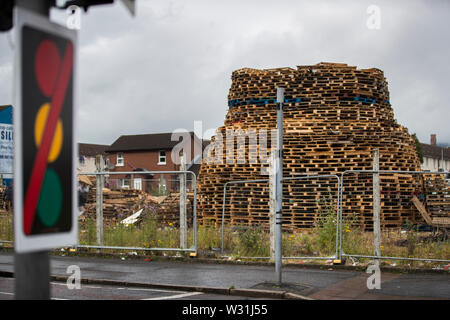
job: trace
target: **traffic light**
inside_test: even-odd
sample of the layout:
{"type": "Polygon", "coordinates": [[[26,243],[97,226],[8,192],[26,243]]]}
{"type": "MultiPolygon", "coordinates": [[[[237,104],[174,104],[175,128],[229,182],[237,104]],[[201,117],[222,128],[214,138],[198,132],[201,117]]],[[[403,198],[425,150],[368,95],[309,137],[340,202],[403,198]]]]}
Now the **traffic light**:
{"type": "Polygon", "coordinates": [[[22,135],[21,141],[23,165],[22,185],[23,191],[23,231],[25,235],[31,235],[66,232],[71,230],[72,224],[73,192],[73,107],[73,89],[74,47],[70,39],[34,28],[24,26],[22,30],[22,115],[21,119],[22,135]]]}

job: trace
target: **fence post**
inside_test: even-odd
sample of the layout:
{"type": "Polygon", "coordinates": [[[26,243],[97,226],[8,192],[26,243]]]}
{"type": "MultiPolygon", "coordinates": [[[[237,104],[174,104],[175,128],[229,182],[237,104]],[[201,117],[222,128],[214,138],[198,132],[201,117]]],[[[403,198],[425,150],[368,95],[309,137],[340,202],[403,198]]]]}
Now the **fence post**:
{"type": "Polygon", "coordinates": [[[276,154],[273,150],[270,155],[269,166],[269,214],[270,236],[270,261],[274,262],[275,258],[275,231],[276,199],[276,154]]]}
{"type": "MultiPolygon", "coordinates": [[[[187,248],[187,230],[186,207],[186,174],[180,174],[180,247],[183,249],[187,248]]],[[[180,158],[180,171],[186,171],[186,162],[184,152],[180,158]]]]}
{"type": "MultiPolygon", "coordinates": [[[[97,174],[96,177],[96,220],[97,242],[97,246],[103,246],[103,185],[104,179],[103,175],[97,174]]],[[[96,155],[96,168],[97,172],[102,172],[104,168],[104,163],[102,155],[96,155]]]]}
{"type": "MultiPolygon", "coordinates": [[[[374,246],[374,255],[378,257],[382,256],[381,255],[381,237],[380,216],[380,212],[381,208],[380,201],[380,178],[379,173],[373,173],[373,224],[374,246]]],[[[379,149],[373,149],[373,170],[378,172],[379,168],[379,149]]],[[[375,263],[379,267],[380,260],[376,258],[375,263]]]]}

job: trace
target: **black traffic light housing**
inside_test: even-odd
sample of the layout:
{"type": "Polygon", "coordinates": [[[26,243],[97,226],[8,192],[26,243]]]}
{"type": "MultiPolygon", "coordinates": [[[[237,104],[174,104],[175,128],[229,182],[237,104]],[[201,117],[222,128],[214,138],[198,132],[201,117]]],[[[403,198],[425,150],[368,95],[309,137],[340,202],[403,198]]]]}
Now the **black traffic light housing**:
{"type": "Polygon", "coordinates": [[[14,0],[4,0],[0,1],[0,31],[7,31],[12,28],[13,22],[13,14],[14,0]]]}
{"type": "Polygon", "coordinates": [[[83,8],[86,12],[90,6],[107,4],[111,4],[114,3],[114,0],[68,0],[64,5],[64,6],[58,8],[65,9],[73,5],[83,8]]]}
{"type": "MultiPolygon", "coordinates": [[[[0,31],[6,31],[10,30],[13,26],[13,9],[16,4],[16,0],[0,0],[0,31]]],[[[101,5],[106,4],[110,4],[114,3],[114,0],[67,0],[63,6],[56,8],[62,9],[66,9],[72,5],[75,5],[82,8],[87,11],[90,6],[101,5]]],[[[47,0],[49,6],[55,6],[55,0],[47,0]]],[[[28,1],[38,1],[36,0],[25,0],[28,1]]]]}

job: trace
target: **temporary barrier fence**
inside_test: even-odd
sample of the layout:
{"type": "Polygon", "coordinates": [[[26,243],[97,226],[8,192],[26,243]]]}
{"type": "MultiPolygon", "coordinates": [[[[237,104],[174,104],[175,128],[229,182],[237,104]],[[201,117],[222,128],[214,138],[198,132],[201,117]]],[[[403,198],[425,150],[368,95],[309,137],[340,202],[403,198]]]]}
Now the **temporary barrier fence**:
{"type": "MultiPolygon", "coordinates": [[[[372,255],[360,255],[347,252],[344,252],[343,247],[343,209],[344,187],[344,182],[345,176],[352,174],[388,174],[417,175],[431,174],[442,175],[449,175],[449,172],[437,171],[406,171],[384,170],[347,170],[341,173],[340,184],[340,201],[338,213],[339,215],[339,258],[340,260],[344,257],[365,258],[378,260],[378,259],[401,260],[419,261],[440,262],[446,263],[450,262],[450,259],[437,259],[421,257],[402,257],[394,256],[372,255]]],[[[446,194],[445,197],[449,199],[450,194],[446,194]]],[[[448,218],[450,218],[448,210],[446,213],[448,218]]],[[[374,242],[374,246],[376,245],[374,242]]],[[[374,250],[375,253],[375,247],[374,250]]]]}
{"type": "MultiPolygon", "coordinates": [[[[152,248],[132,246],[117,246],[95,245],[78,245],[75,247],[82,248],[102,249],[123,250],[148,251],[187,252],[197,252],[197,186],[196,182],[197,178],[194,172],[190,171],[134,171],[132,172],[102,172],[80,173],[80,175],[93,176],[99,177],[107,175],[109,176],[116,175],[157,174],[187,174],[192,175],[193,193],[193,240],[192,244],[190,248],[168,248],[152,247],[152,248]]],[[[102,190],[96,190],[101,193],[102,195],[102,190]]],[[[101,236],[103,236],[103,232],[100,232],[101,236]]],[[[104,239],[100,239],[102,244],[104,239]]],[[[103,220],[101,224],[103,226],[103,220]]]]}
{"type": "MultiPolygon", "coordinates": [[[[312,256],[302,256],[282,257],[282,259],[286,259],[321,260],[325,260],[336,259],[338,256],[338,248],[339,242],[338,238],[339,232],[339,212],[340,196],[341,194],[340,189],[341,185],[339,176],[335,175],[304,175],[306,176],[294,177],[286,177],[281,180],[284,181],[307,180],[315,179],[319,179],[330,178],[336,179],[336,228],[335,251],[335,255],[326,257],[312,256]]],[[[233,184],[257,183],[260,182],[269,182],[269,179],[258,179],[254,180],[249,180],[229,181],[224,184],[223,199],[222,212],[221,235],[221,250],[222,258],[230,258],[230,256],[224,255],[224,236],[225,214],[227,187],[233,184]]],[[[238,257],[244,259],[271,259],[271,257],[238,257]]]]}

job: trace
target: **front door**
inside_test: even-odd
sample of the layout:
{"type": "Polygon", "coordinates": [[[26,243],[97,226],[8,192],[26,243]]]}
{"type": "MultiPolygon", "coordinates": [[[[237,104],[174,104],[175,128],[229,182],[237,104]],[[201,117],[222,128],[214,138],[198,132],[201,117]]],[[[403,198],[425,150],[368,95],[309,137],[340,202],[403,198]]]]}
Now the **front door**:
{"type": "Polygon", "coordinates": [[[138,190],[142,190],[142,178],[135,178],[134,181],[134,189],[138,190]]]}

